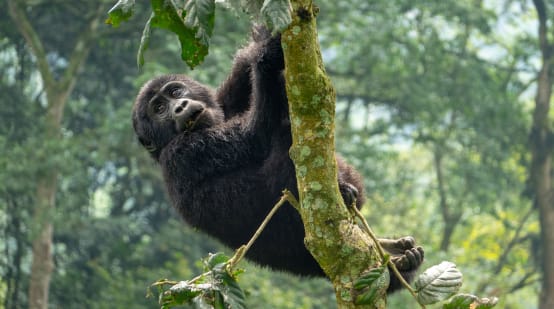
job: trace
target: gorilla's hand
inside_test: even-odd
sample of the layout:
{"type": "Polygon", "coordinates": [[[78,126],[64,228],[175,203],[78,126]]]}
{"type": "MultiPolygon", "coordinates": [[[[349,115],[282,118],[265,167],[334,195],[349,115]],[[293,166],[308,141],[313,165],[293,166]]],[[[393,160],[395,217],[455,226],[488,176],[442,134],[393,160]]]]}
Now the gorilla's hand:
{"type": "MultiPolygon", "coordinates": [[[[386,239],[379,239],[380,244],[391,256],[391,260],[399,271],[404,279],[408,282],[411,282],[415,276],[417,270],[423,262],[424,258],[424,252],[423,248],[419,246],[415,247],[415,239],[410,236],[394,239],[396,240],[386,239]]],[[[391,272],[390,277],[390,284],[387,292],[392,292],[400,289],[402,285],[396,275],[391,272]]]]}
{"type": "Polygon", "coordinates": [[[284,57],[281,45],[281,34],[279,33],[272,35],[270,31],[265,26],[257,25],[252,29],[252,37],[254,41],[262,46],[259,50],[257,62],[260,67],[265,71],[280,71],[284,69],[284,57]]]}

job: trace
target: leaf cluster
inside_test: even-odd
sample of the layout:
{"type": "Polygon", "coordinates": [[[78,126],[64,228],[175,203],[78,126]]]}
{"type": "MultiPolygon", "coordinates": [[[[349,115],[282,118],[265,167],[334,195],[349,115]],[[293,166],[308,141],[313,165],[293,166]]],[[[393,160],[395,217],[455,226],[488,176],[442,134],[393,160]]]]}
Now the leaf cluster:
{"type": "MultiPolygon", "coordinates": [[[[377,250],[382,259],[381,266],[370,270],[361,274],[359,278],[355,280],[353,287],[353,293],[356,305],[363,305],[374,304],[380,291],[384,290],[390,283],[390,278],[388,272],[385,268],[388,265],[393,272],[414,297],[423,309],[425,305],[434,304],[448,299],[460,289],[463,280],[463,276],[454,263],[445,261],[437,265],[432,266],[419,275],[414,283],[415,287],[415,291],[404,280],[394,264],[390,262],[390,257],[381,246],[361,213],[354,207],[352,210],[361,222],[364,230],[374,241],[377,250]]],[[[492,307],[496,305],[498,299],[480,299],[476,296],[467,294],[459,294],[444,306],[451,305],[449,308],[468,309],[473,309],[476,304],[481,304],[492,307]]]]}
{"type": "MultiPolygon", "coordinates": [[[[140,68],[144,63],[144,53],[149,46],[151,31],[151,26],[167,30],[177,35],[181,46],[181,57],[191,69],[201,63],[208,53],[215,22],[215,6],[216,2],[221,4],[225,7],[237,11],[246,11],[252,16],[258,16],[266,26],[274,31],[283,30],[291,21],[291,8],[289,0],[267,0],[263,1],[257,0],[228,0],[224,1],[206,0],[189,0],[185,1],[171,0],[150,0],[152,13],[144,28],[137,57],[137,63],[140,68]]],[[[119,0],[109,12],[106,23],[116,27],[134,15],[135,0],[119,0]]]]}
{"type": "Polygon", "coordinates": [[[151,285],[158,288],[160,293],[159,298],[159,303],[162,309],[170,308],[186,304],[194,304],[201,308],[211,307],[212,308],[245,308],[245,295],[235,279],[242,271],[240,270],[231,271],[229,267],[229,258],[222,253],[210,254],[204,261],[204,273],[197,277],[188,281],[174,282],[166,280],[161,280],[151,285]],[[168,285],[172,285],[168,290],[163,289],[168,285]]]}
{"type": "Polygon", "coordinates": [[[354,282],[355,302],[358,305],[363,305],[372,304],[378,295],[378,291],[386,289],[390,282],[390,278],[388,272],[385,271],[386,266],[380,266],[382,267],[373,268],[368,271],[364,273],[354,282]]]}

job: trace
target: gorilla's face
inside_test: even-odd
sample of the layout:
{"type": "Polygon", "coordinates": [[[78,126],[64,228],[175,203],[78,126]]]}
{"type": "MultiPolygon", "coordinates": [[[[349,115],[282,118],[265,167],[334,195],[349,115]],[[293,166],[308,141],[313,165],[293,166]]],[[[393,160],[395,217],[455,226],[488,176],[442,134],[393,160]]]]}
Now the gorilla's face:
{"type": "Polygon", "coordinates": [[[133,124],[139,141],[156,159],[160,152],[175,136],[211,127],[222,122],[224,117],[221,109],[213,100],[211,91],[206,87],[181,75],[165,75],[152,80],[146,83],[141,90],[136,100],[133,111],[133,124]]]}

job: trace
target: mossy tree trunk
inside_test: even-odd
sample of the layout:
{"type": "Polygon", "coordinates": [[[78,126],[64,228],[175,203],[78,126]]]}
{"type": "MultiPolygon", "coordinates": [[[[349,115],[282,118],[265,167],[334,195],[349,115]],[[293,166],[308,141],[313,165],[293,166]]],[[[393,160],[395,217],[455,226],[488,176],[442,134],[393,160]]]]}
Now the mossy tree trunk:
{"type": "MultiPolygon", "coordinates": [[[[305,228],[305,244],[332,281],[340,308],[361,308],[354,304],[351,288],[354,280],[364,271],[378,263],[378,257],[372,249],[373,242],[357,225],[353,224],[351,217],[340,196],[337,180],[337,166],[335,156],[334,127],[335,111],[335,91],[324,69],[317,37],[315,13],[312,1],[306,0],[293,1],[293,21],[286,31],[281,34],[286,66],[285,74],[289,104],[293,139],[293,144],[290,151],[291,157],[295,164],[300,198],[300,212],[305,228]]],[[[383,292],[376,300],[369,308],[384,308],[386,300],[383,292]]]]}

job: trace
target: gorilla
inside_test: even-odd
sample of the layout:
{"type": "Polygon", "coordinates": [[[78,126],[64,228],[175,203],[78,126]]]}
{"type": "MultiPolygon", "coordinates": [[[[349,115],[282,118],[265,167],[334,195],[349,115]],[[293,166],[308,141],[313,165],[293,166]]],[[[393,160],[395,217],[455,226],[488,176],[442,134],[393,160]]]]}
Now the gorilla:
{"type": "MultiPolygon", "coordinates": [[[[218,239],[231,248],[236,248],[247,242],[286,188],[298,196],[294,165],[288,154],[292,142],[284,77],[284,60],[279,35],[272,36],[266,28],[254,27],[251,42],[237,53],[230,74],[215,92],[203,85],[183,75],[164,75],[148,81],[141,89],[134,104],[132,114],[133,125],[139,141],[161,167],[169,198],[184,220],[194,227],[218,239]]],[[[323,271],[304,245],[304,230],[300,216],[291,205],[285,204],[274,216],[245,257],[257,264],[303,276],[324,276],[323,271]]],[[[416,247],[412,236],[394,240],[381,240],[382,245],[392,256],[393,261],[407,280],[411,280],[423,260],[424,253],[421,247],[416,247]]],[[[344,200],[349,206],[355,201],[359,209],[364,202],[363,188],[361,176],[338,156],[338,185],[344,200]]],[[[402,287],[393,274],[388,291],[393,291],[402,287]]]]}

